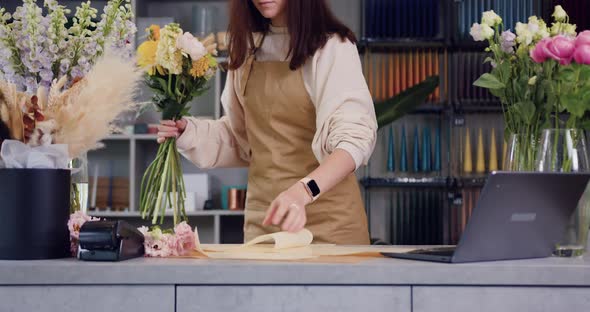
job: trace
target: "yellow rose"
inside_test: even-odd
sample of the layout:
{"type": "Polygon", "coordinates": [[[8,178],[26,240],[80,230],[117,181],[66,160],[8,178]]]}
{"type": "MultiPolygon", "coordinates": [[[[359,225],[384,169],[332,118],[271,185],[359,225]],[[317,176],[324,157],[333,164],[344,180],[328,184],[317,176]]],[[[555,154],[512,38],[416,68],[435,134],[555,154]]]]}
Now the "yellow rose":
{"type": "Polygon", "coordinates": [[[156,64],[156,53],[158,45],[158,41],[146,41],[139,46],[137,51],[138,57],[138,65],[142,68],[148,68],[148,75],[154,75],[155,71],[156,64]]]}

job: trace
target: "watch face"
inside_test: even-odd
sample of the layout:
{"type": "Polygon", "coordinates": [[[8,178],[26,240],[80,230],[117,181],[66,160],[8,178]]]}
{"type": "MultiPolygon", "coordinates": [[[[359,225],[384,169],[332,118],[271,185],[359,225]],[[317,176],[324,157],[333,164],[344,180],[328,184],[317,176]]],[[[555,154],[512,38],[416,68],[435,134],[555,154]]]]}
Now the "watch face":
{"type": "Polygon", "coordinates": [[[315,197],[319,195],[320,194],[320,190],[318,186],[314,180],[312,180],[307,183],[307,184],[309,188],[312,193],[312,196],[315,197]]]}

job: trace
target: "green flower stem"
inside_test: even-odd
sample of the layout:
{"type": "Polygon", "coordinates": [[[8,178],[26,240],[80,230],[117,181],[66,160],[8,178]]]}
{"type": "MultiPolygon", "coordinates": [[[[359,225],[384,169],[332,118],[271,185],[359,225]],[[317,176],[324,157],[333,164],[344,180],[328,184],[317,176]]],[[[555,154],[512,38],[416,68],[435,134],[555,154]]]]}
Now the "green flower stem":
{"type": "Polygon", "coordinates": [[[142,212],[142,218],[150,217],[154,225],[158,222],[162,223],[164,218],[166,209],[169,207],[173,208],[174,224],[178,224],[182,219],[187,220],[184,204],[186,196],[179,153],[177,152],[176,139],[172,138],[165,141],[159,148],[158,153],[154,161],[147,169],[141,183],[140,205],[142,212]]]}

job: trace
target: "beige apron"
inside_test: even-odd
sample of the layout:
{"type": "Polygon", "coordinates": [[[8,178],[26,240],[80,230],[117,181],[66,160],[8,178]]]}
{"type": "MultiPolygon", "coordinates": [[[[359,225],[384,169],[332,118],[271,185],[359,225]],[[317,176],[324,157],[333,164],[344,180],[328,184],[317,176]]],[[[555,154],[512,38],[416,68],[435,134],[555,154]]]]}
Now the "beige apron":
{"type": "MultiPolygon", "coordinates": [[[[265,227],[262,222],[271,203],[277,196],[317,168],[319,164],[312,151],[312,143],[316,130],[316,115],[315,108],[305,87],[301,70],[291,71],[288,62],[259,62],[254,59],[255,50],[245,64],[242,80],[246,129],[251,151],[251,159],[249,169],[244,231],[246,242],[257,236],[280,231],[277,226],[265,227]]],[[[350,175],[328,192],[321,195],[319,199],[306,207],[307,217],[306,227],[314,234],[314,243],[353,244],[369,244],[369,239],[366,216],[357,180],[354,174],[350,175]]]]}

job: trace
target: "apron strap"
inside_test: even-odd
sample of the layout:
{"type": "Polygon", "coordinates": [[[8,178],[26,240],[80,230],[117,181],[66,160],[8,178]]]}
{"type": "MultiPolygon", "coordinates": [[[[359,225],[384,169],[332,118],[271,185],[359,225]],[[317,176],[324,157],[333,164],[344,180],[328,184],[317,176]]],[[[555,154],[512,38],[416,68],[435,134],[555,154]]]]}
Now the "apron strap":
{"type": "Polygon", "coordinates": [[[255,61],[257,52],[262,45],[266,37],[266,33],[265,32],[259,40],[258,39],[258,44],[255,44],[253,48],[251,50],[243,66],[243,73],[241,79],[241,89],[242,87],[241,94],[243,96],[245,96],[246,89],[250,74],[252,69],[253,63],[255,61]]]}

